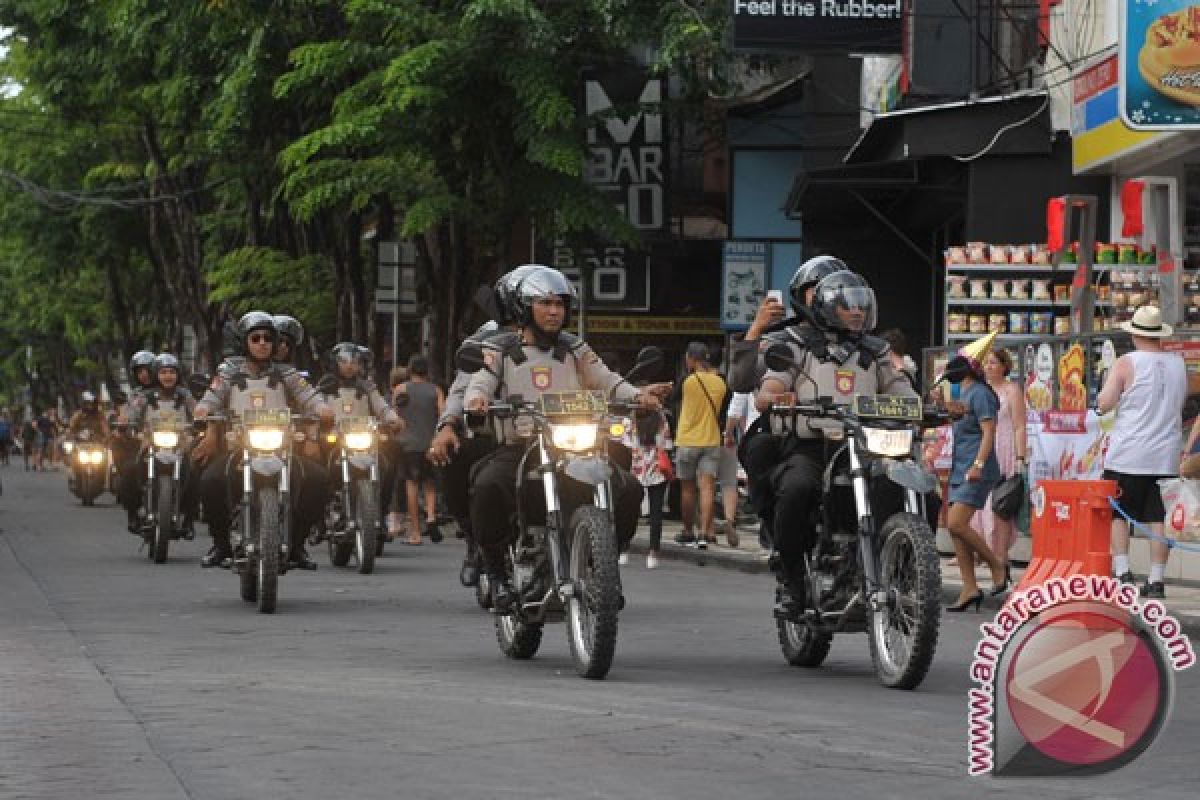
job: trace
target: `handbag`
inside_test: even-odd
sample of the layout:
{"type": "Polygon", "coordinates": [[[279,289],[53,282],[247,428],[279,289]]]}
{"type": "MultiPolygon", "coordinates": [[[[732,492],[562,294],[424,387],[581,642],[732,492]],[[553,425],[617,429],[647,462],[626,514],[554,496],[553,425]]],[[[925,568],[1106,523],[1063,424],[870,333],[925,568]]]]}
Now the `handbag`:
{"type": "Polygon", "coordinates": [[[1019,512],[1025,496],[1025,485],[1024,478],[1019,472],[1012,476],[1004,479],[993,489],[991,496],[991,509],[994,514],[1001,519],[1010,520],[1016,517],[1019,512]]]}
{"type": "Polygon", "coordinates": [[[674,466],[669,452],[664,448],[657,448],[656,465],[658,471],[664,478],[666,483],[670,483],[675,479],[674,466]]]}

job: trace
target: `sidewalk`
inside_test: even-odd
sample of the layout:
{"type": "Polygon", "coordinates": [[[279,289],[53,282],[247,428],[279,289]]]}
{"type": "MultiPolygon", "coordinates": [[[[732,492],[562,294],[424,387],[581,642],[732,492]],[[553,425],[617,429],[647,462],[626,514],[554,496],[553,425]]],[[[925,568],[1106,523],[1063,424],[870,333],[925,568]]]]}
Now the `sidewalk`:
{"type": "MultiPolygon", "coordinates": [[[[675,543],[674,538],[682,529],[680,522],[668,520],[664,522],[660,557],[664,560],[687,562],[700,566],[710,566],[766,576],[769,572],[767,565],[768,552],[760,547],[757,538],[757,525],[751,528],[744,525],[738,527],[739,547],[735,549],[727,546],[723,535],[718,535],[719,543],[702,550],[675,543]]],[[[1200,586],[1192,581],[1181,582],[1170,577],[1175,570],[1168,570],[1166,606],[1192,636],[1200,637],[1200,586]]],[[[941,565],[944,599],[948,604],[958,597],[962,584],[955,560],[943,554],[941,565]]],[[[632,560],[625,570],[644,568],[644,559],[638,557],[646,552],[650,540],[644,518],[631,545],[632,560]]],[[[1019,581],[1024,566],[1024,562],[1013,562],[1013,581],[1019,581]]],[[[1197,554],[1174,552],[1171,556],[1172,562],[1177,562],[1187,555],[1196,558],[1197,554]]],[[[1027,549],[1019,546],[1014,548],[1019,558],[1027,549]]],[[[986,585],[989,579],[981,574],[981,584],[986,585]]],[[[1143,573],[1138,573],[1139,581],[1145,578],[1143,573]]]]}

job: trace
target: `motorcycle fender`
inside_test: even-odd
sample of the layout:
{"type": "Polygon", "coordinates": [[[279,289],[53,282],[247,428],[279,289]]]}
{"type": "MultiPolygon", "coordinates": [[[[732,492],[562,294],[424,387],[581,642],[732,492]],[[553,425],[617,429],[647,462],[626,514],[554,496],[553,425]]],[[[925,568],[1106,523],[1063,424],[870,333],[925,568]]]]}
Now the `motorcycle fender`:
{"type": "Polygon", "coordinates": [[[597,457],[585,457],[568,461],[564,470],[566,475],[577,481],[591,485],[598,485],[610,479],[612,472],[611,468],[607,462],[597,457]]]}
{"type": "Polygon", "coordinates": [[[269,456],[256,456],[251,459],[251,469],[255,474],[266,477],[273,477],[279,474],[283,469],[285,465],[283,459],[273,455],[269,456]]]}
{"type": "Polygon", "coordinates": [[[921,494],[926,494],[935,490],[937,486],[937,481],[933,474],[914,462],[910,461],[894,461],[887,466],[887,474],[890,480],[904,488],[913,490],[921,494]]]}
{"type": "Polygon", "coordinates": [[[349,455],[349,462],[356,470],[369,471],[374,465],[374,457],[370,455],[357,454],[359,455],[349,455]]]}

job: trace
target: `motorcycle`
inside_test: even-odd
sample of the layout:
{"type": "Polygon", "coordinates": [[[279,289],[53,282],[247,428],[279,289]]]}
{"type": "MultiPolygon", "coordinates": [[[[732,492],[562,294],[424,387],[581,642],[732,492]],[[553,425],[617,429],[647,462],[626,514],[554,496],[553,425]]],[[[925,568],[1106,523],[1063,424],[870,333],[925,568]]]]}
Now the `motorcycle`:
{"type": "Polygon", "coordinates": [[[185,457],[182,442],[186,421],[183,415],[160,411],[151,422],[150,437],[145,453],[147,479],[144,492],[144,507],[147,513],[142,525],[141,534],[147,543],[147,555],[155,563],[161,564],[167,560],[170,540],[193,538],[190,531],[185,528],[180,503],[183,488],[182,475],[185,457]]]}
{"type": "Polygon", "coordinates": [[[279,577],[287,572],[290,523],[289,481],[293,441],[303,441],[305,435],[295,430],[297,423],[319,422],[319,417],[293,414],[287,409],[246,410],[240,417],[229,418],[213,415],[196,420],[195,425],[200,431],[213,423],[231,423],[232,439],[241,446],[242,494],[234,511],[235,522],[230,536],[234,555],[231,570],[240,577],[240,597],[247,603],[256,603],[260,613],[273,613],[276,609],[279,577]]]}
{"type": "MultiPolygon", "coordinates": [[[[936,488],[936,479],[919,464],[920,430],[947,424],[946,414],[923,408],[919,397],[858,395],[850,406],[836,405],[827,397],[808,402],[775,404],[768,413],[794,428],[804,416],[813,429],[822,431],[830,454],[824,469],[812,547],[804,555],[803,602],[795,613],[776,611],[778,639],[785,659],[794,666],[817,667],[827,658],[834,634],[867,632],[873,666],[881,683],[890,688],[913,689],[922,682],[931,664],[937,644],[941,614],[941,574],[935,539],[924,514],[924,496],[936,488]],[[901,507],[881,519],[872,504],[872,491],[902,495],[901,507]]],[[[765,356],[770,369],[783,371],[794,367],[789,347],[776,345],[765,356]]],[[[785,578],[775,555],[771,558],[782,589],[785,578]]]]}
{"type": "MultiPolygon", "coordinates": [[[[602,391],[543,392],[534,403],[517,397],[488,405],[487,416],[496,421],[512,419],[519,428],[528,426],[531,433],[517,471],[517,537],[505,555],[504,568],[519,598],[510,609],[493,609],[497,641],[502,652],[512,659],[530,659],[538,652],[545,623],[566,622],[570,652],[578,673],[588,679],[602,679],[609,673],[615,652],[622,595],[607,448],[608,434],[623,424],[611,415],[629,415],[632,406],[608,401],[602,391]],[[576,507],[566,519],[559,486],[565,476],[594,488],[592,502],[576,507]],[[545,524],[531,524],[522,500],[527,479],[540,482],[546,509],[545,524]]],[[[471,342],[459,351],[458,367],[466,372],[476,372],[484,366],[482,350],[471,342]]],[[[645,348],[629,378],[661,360],[661,350],[645,348]]]]}
{"type": "Polygon", "coordinates": [[[336,445],[337,465],[336,475],[340,478],[340,489],[333,493],[327,510],[324,536],[327,540],[331,563],[335,566],[347,566],[352,555],[356,558],[360,574],[369,574],[373,571],[375,558],[382,551],[384,539],[380,510],[379,434],[376,419],[369,417],[345,417],[338,420],[336,432],[329,435],[329,443],[336,445]]]}
{"type": "Polygon", "coordinates": [[[70,460],[70,470],[68,480],[69,489],[81,500],[83,506],[94,506],[95,500],[105,489],[108,459],[106,445],[94,440],[91,431],[84,429],[77,434],[76,440],[64,444],[64,452],[70,460]]]}

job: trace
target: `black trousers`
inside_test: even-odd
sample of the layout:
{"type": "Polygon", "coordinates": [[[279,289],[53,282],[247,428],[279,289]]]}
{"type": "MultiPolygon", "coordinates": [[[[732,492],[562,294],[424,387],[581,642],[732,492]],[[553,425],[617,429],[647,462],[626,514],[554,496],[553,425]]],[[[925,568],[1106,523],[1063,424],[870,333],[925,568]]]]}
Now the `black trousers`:
{"type": "MultiPolygon", "coordinates": [[[[470,502],[472,526],[487,569],[495,574],[502,568],[504,549],[515,539],[517,499],[516,475],[525,448],[519,446],[504,446],[480,459],[472,471],[470,502]]],[[[615,465],[611,465],[614,527],[620,551],[625,551],[636,532],[644,488],[626,471],[615,465]]],[[[594,496],[594,487],[560,475],[560,493],[565,523],[576,508],[591,502],[594,496]]],[[[545,505],[541,482],[527,482],[524,486],[523,507],[527,520],[535,523],[545,518],[545,505]]]]}
{"type": "Polygon", "coordinates": [[[460,448],[452,455],[448,464],[441,469],[441,483],[442,495],[448,511],[464,534],[469,551],[475,548],[476,544],[471,517],[470,494],[470,479],[471,471],[478,462],[496,449],[495,440],[489,436],[476,436],[460,439],[460,448]]]}
{"type": "MultiPolygon", "coordinates": [[[[233,507],[242,495],[241,452],[217,454],[205,468],[199,477],[199,495],[204,508],[204,515],[216,547],[225,551],[229,549],[233,507]]],[[[326,506],[330,484],[328,471],[317,461],[294,453],[291,462],[290,487],[291,517],[290,552],[294,554],[304,549],[305,539],[310,529],[320,518],[326,506]]]]}
{"type": "MultiPolygon", "coordinates": [[[[119,473],[117,498],[120,504],[129,512],[136,512],[144,503],[147,478],[147,466],[144,452],[119,473]]],[[[182,456],[180,509],[188,519],[194,519],[198,495],[198,475],[187,456],[182,456]]],[[[160,463],[156,469],[166,469],[160,463]]]]}

